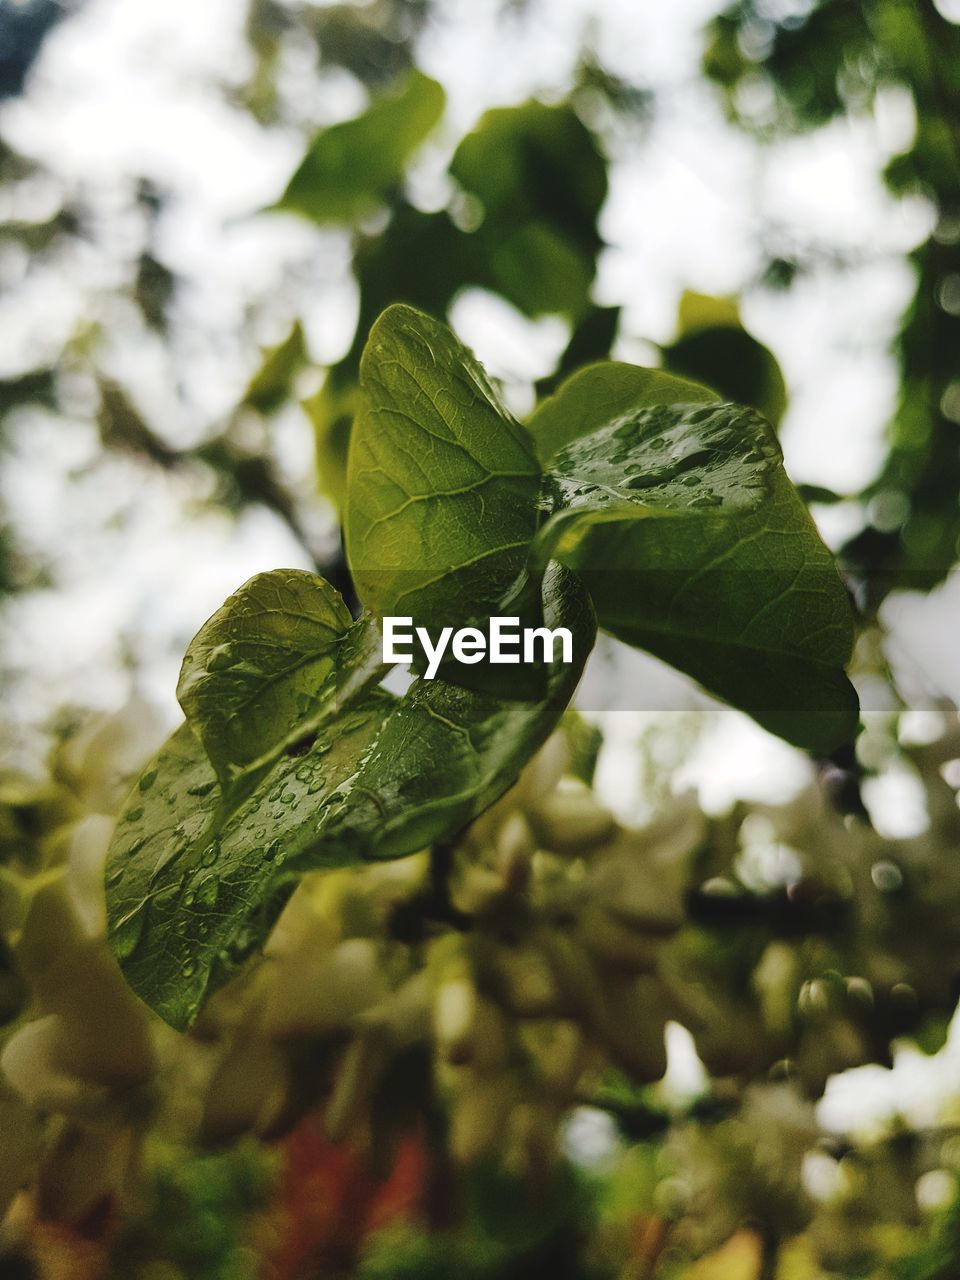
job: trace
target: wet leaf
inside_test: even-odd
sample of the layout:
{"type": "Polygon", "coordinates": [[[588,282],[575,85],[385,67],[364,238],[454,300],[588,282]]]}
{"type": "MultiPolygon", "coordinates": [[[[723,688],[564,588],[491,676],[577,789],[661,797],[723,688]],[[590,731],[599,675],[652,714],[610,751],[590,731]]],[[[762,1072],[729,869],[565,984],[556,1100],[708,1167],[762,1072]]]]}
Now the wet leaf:
{"type": "Polygon", "coordinates": [[[650,405],[670,391],[668,375],[613,364],[595,366],[565,383],[529,424],[544,453],[569,440],[553,454],[544,481],[544,504],[550,517],[538,535],[535,564],[555,554],[580,573],[592,594],[601,627],[692,675],[711,692],[752,715],[763,726],[810,751],[826,752],[852,737],[857,723],[857,698],[843,671],[854,642],[852,612],[833,560],[787,476],[773,431],[755,411],[715,401],[650,405]],[[636,408],[630,408],[630,384],[636,387],[636,408]]]}
{"type": "Polygon", "coordinates": [[[324,579],[302,570],[276,570],[250,578],[203,626],[186,651],[178,685],[178,696],[188,721],[202,743],[223,784],[229,784],[241,773],[265,764],[287,746],[304,738],[380,671],[379,635],[368,619],[355,624],[341,597],[324,579]]]}
{"type": "Polygon", "coordinates": [[[716,393],[699,384],[656,369],[647,369],[622,362],[605,361],[591,364],[575,373],[563,382],[559,391],[541,402],[528,424],[541,460],[545,463],[559,450],[600,424],[639,410],[662,405],[704,403],[718,400],[716,393]]]}
{"type": "Polygon", "coordinates": [[[402,856],[458,832],[507,788],[563,715],[593,641],[595,624],[590,603],[575,577],[556,565],[544,583],[544,614],[550,626],[569,626],[575,636],[574,663],[551,666],[547,696],[541,701],[512,702],[443,682],[418,680],[400,700],[378,688],[360,693],[343,713],[324,723],[306,754],[281,754],[250,791],[222,793],[212,766],[188,725],[180,726],[153,760],[131,792],[113,836],[105,877],[110,944],[132,988],[163,1018],[180,1029],[191,1025],[203,1001],[263,940],[298,878],[307,870],[402,856]]]}

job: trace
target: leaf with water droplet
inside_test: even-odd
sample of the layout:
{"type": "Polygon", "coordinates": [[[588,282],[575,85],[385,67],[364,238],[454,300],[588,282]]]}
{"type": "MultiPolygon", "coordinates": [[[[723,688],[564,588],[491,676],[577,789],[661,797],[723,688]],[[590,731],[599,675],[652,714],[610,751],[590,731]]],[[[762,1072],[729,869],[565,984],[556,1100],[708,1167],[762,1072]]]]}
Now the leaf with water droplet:
{"type": "Polygon", "coordinates": [[[230,785],[270,763],[282,750],[315,731],[320,723],[381,673],[379,635],[369,621],[354,623],[341,597],[324,579],[302,570],[277,570],[252,577],[205,623],[187,649],[178,683],[178,696],[186,716],[202,742],[223,785],[230,785]]]}
{"type": "Polygon", "coordinates": [[[173,734],[149,766],[157,775],[138,818],[119,821],[108,855],[106,886],[109,938],[129,984],[162,1017],[178,1028],[187,1027],[205,998],[265,937],[296,881],[307,871],[408,854],[458,831],[504,791],[559,720],[573,692],[594,637],[593,607],[574,575],[555,565],[544,581],[543,610],[549,626],[568,626],[575,636],[574,663],[552,665],[547,697],[541,701],[508,701],[436,680],[415,682],[401,699],[374,687],[355,698],[348,713],[324,723],[328,750],[303,758],[281,753],[250,787],[223,792],[200,742],[186,723],[173,734]]]}
{"type": "Polygon", "coordinates": [[[425,627],[460,626],[489,615],[521,569],[537,523],[536,502],[541,475],[531,439],[504,406],[481,365],[445,325],[406,305],[395,305],[383,312],[370,332],[360,365],[365,405],[352,430],[345,523],[347,553],[360,599],[376,615],[409,615],[425,627]]]}
{"type": "Polygon", "coordinates": [[[853,644],[853,616],[833,559],[783,469],[781,451],[772,429],[755,410],[721,402],[705,389],[663,373],[610,362],[574,374],[537,411],[529,424],[546,467],[540,506],[547,515],[530,556],[532,570],[556,555],[582,576],[594,600],[600,624],[621,639],[645,649],[696,678],[706,689],[746,711],[769,730],[816,753],[826,753],[853,737],[857,723],[857,698],[844,672],[853,644]],[[629,442],[629,462],[621,455],[629,442]]]}
{"type": "Polygon", "coordinates": [[[143,900],[119,917],[113,924],[111,934],[111,945],[117,959],[121,964],[135,952],[141,941],[145,922],[147,902],[143,900]]]}

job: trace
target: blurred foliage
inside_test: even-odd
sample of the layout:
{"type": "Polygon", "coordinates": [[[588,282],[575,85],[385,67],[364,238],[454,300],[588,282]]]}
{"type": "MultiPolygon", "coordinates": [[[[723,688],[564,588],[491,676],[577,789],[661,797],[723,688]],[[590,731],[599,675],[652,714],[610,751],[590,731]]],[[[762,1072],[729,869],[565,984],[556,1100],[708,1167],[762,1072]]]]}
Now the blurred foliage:
{"type": "Polygon", "coordinates": [[[375,210],[400,181],[409,158],[436,125],[444,109],[444,92],[438,83],[418,71],[409,72],[394,90],[379,97],[362,116],[333,126],[317,134],[279,202],[278,209],[300,213],[318,222],[352,222],[375,210]]]}
{"type": "MultiPolygon", "coordinates": [[[[608,355],[617,339],[621,308],[595,304],[592,289],[602,240],[597,226],[607,191],[607,142],[620,122],[643,125],[654,109],[650,92],[610,73],[589,49],[582,55],[568,101],[547,105],[537,101],[489,111],[455,147],[430,208],[413,199],[406,172],[424,147],[441,146],[443,91],[414,67],[414,41],[431,16],[428,0],[380,0],[365,6],[280,5],[273,0],[251,0],[246,27],[256,65],[240,101],[267,125],[297,115],[282,93],[287,46],[313,47],[319,70],[341,68],[369,88],[370,104],[354,118],[310,133],[304,157],[275,208],[324,224],[352,227],[352,265],[360,296],[353,343],[301,405],[314,426],[319,487],[339,504],[352,417],[356,409],[358,357],[375,316],[392,302],[406,301],[442,318],[466,288],[481,288],[504,298],[526,316],[560,315],[570,324],[570,340],[556,367],[537,384],[545,395],[573,368],[608,355]]],[[[309,493],[290,490],[272,459],[271,418],[299,401],[302,371],[313,363],[302,320],[295,317],[288,342],[266,352],[231,420],[209,423],[204,440],[187,448],[169,441],[166,430],[106,365],[113,319],[79,329],[50,368],[35,371],[50,384],[44,390],[29,369],[6,380],[1,414],[38,401],[53,414],[71,412],[58,390],[59,373],[92,378],[100,394],[102,443],[169,471],[215,472],[208,499],[231,508],[256,501],[273,510],[323,569],[342,581],[342,567],[317,538],[304,509],[309,493]]],[[[720,391],[779,416],[779,373],[770,355],[734,322],[692,332],[684,320],[678,340],[664,351],[664,361],[716,377],[720,391]]],[[[142,179],[133,196],[142,229],[141,246],[115,290],[118,302],[132,301],[145,329],[157,336],[175,363],[182,340],[182,324],[175,319],[181,282],[165,261],[158,227],[168,210],[168,195],[142,179]]],[[[82,193],[63,192],[63,208],[39,221],[6,222],[1,235],[54,267],[79,239],[95,243],[98,232],[82,193]]],[[[18,586],[42,575],[45,566],[23,562],[10,529],[6,583],[18,586]]],[[[38,162],[7,151],[2,176],[12,184],[49,176],[38,162]]]]}
{"type": "MultiPolygon", "coordinates": [[[[845,549],[851,566],[864,580],[864,601],[875,605],[892,588],[928,589],[943,579],[960,554],[960,453],[957,448],[957,351],[960,347],[960,122],[960,28],[930,0],[823,0],[809,5],[780,7],[762,0],[745,0],[730,7],[713,22],[704,59],[705,73],[720,86],[731,120],[766,137],[818,128],[836,119],[870,112],[882,94],[894,88],[909,95],[916,121],[908,147],[891,161],[884,176],[894,196],[922,196],[931,204],[933,229],[928,239],[910,255],[917,286],[896,341],[901,395],[890,430],[890,452],[881,471],[864,495],[876,517],[845,549]],[[767,86],[772,106],[755,117],[750,105],[756,85],[767,86]]],[[[789,278],[792,264],[781,262],[779,272],[789,278]]]]}
{"type": "Polygon", "coordinates": [[[82,718],[55,749],[47,778],[4,777],[0,799],[0,924],[5,950],[6,1025],[0,1033],[1,1190],[8,1206],[0,1248],[5,1267],[28,1258],[40,1276],[304,1280],[312,1275],[662,1277],[681,1279],[949,1280],[958,1268],[956,1090],[946,1085],[925,1129],[896,1114],[870,1134],[824,1130],[813,1107],[831,1074],[865,1063],[889,1066],[891,1042],[955,1060],[943,1038],[960,958],[957,879],[959,722],[944,716],[942,736],[924,747],[898,744],[893,722],[873,745],[883,769],[909,769],[923,789],[930,826],[921,836],[892,840],[837,814],[816,784],[784,805],[746,805],[712,818],[689,795],[676,797],[639,830],[622,826],[572,772],[583,769],[584,722],[570,717],[510,791],[450,848],[360,870],[313,873],[292,896],[261,959],[217,995],[189,1037],[171,1032],[129,994],[105,946],[100,880],[113,809],[160,730],[145,706],[133,705],[120,718],[82,718]],[[686,1086],[664,1084],[666,1022],[689,1027],[702,1066],[686,1086]]]}

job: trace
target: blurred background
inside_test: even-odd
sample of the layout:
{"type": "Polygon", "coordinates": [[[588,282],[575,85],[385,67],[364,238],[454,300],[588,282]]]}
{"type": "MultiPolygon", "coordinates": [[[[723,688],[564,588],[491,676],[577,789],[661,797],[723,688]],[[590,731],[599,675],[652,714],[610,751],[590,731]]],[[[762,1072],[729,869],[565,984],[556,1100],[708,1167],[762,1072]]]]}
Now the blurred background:
{"type": "MultiPolygon", "coordinates": [[[[592,658],[578,702],[595,744],[591,802],[613,822],[651,831],[644,856],[667,859],[678,895],[711,890],[682,928],[695,989],[727,993],[703,1019],[667,1017],[668,1074],[612,1054],[618,1081],[561,1092],[548,1126],[567,1180],[539,1216],[548,1242],[571,1220],[590,1247],[539,1255],[524,1222],[505,1228],[511,1196],[485,1182],[458,1220],[435,1206],[419,1217],[423,1145],[402,1146],[388,1189],[338,1146],[318,1152],[292,1121],[225,1125],[256,1145],[193,1156],[189,1186],[176,1183],[176,1141],[153,1156],[149,1203],[110,1262],[88,1216],[103,1197],[20,1201],[19,1239],[49,1219],[80,1233],[91,1252],[15,1265],[159,1279],[277,1274],[368,1275],[523,1274],[590,1275],[724,1277],[952,1277],[960,1273],[960,1218],[955,1203],[960,1040],[948,1035],[960,975],[958,657],[960,517],[960,13],[957,0],[679,0],[380,0],[346,5],[277,0],[4,0],[0,5],[0,667],[8,880],[20,894],[2,925],[15,952],[39,875],[53,867],[84,880],[73,825],[114,812],[126,778],[178,716],[173,690],[184,647],[205,618],[250,574],[281,566],[314,567],[346,589],[337,515],[360,350],[371,321],[388,302],[405,299],[447,320],[486,365],[520,419],[572,368],[606,357],[673,369],[761,409],[779,430],[788,470],[841,564],[862,621],[854,674],[865,711],[856,757],[817,766],[654,661],[605,641],[592,658]],[[250,1244],[245,1231],[299,1158],[316,1184],[306,1245],[250,1244]],[[169,1204],[188,1205],[196,1239],[230,1219],[230,1240],[178,1261],[160,1225],[169,1204]],[[300,1135],[284,1176],[258,1143],[276,1129],[300,1135]],[[748,1062],[704,1046],[717,1021],[729,1039],[762,1046],[748,1062]],[[364,1254],[363,1232],[397,1217],[408,1234],[364,1254]],[[409,1241],[425,1224],[448,1232],[436,1258],[409,1241]],[[311,1219],[318,1198],[351,1227],[342,1237],[311,1219]]],[[[68,1183],[48,1118],[95,1164],[119,1167],[117,1125],[139,1151],[149,1108],[89,1131],[58,1092],[33,1095],[7,1071],[29,1110],[3,1113],[23,1138],[6,1181],[22,1195],[45,1151],[68,1183]]],[[[27,980],[34,1004],[11,994],[11,1018],[66,1014],[27,980]]]]}

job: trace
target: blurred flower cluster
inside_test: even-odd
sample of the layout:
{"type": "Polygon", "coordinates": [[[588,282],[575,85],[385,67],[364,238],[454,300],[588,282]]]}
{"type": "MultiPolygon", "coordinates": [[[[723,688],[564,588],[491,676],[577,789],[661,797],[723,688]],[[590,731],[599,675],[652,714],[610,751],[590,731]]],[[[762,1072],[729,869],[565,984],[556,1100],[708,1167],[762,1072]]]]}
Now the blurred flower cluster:
{"type": "Polygon", "coordinates": [[[472,1257],[472,1275],[503,1275],[509,1260],[551,1257],[559,1239],[581,1274],[725,1276],[778,1277],[941,1275],[896,1269],[919,1248],[945,1251],[960,1159],[949,1092],[926,1128],[904,1113],[866,1135],[828,1130],[815,1108],[830,1077],[866,1063],[889,1065],[900,1036],[931,1052],[943,1045],[960,953],[957,775],[960,734],[955,726],[925,745],[885,745],[922,785],[930,826],[919,836],[891,841],[832,806],[829,788],[811,786],[784,806],[738,804],[722,817],[705,815],[691,794],[670,799],[643,830],[624,829],[590,787],[600,734],[571,713],[510,791],[453,843],[359,870],[312,873],[296,888],[262,955],[210,1001],[194,1031],[183,1037],[156,1020],[128,990],[105,944],[102,873],[112,814],[161,731],[149,709],[138,702],[116,718],[91,718],[58,745],[46,779],[3,778],[0,916],[3,936],[0,1183],[5,1257],[29,1259],[39,1275],[124,1276],[197,1276],[298,1276],[335,1261],[345,1274],[433,1274],[472,1257]],[[510,1198],[535,1210],[540,1229],[502,1227],[510,1198]],[[170,1242],[170,1212],[182,1221],[177,1245],[170,1242]]]}

